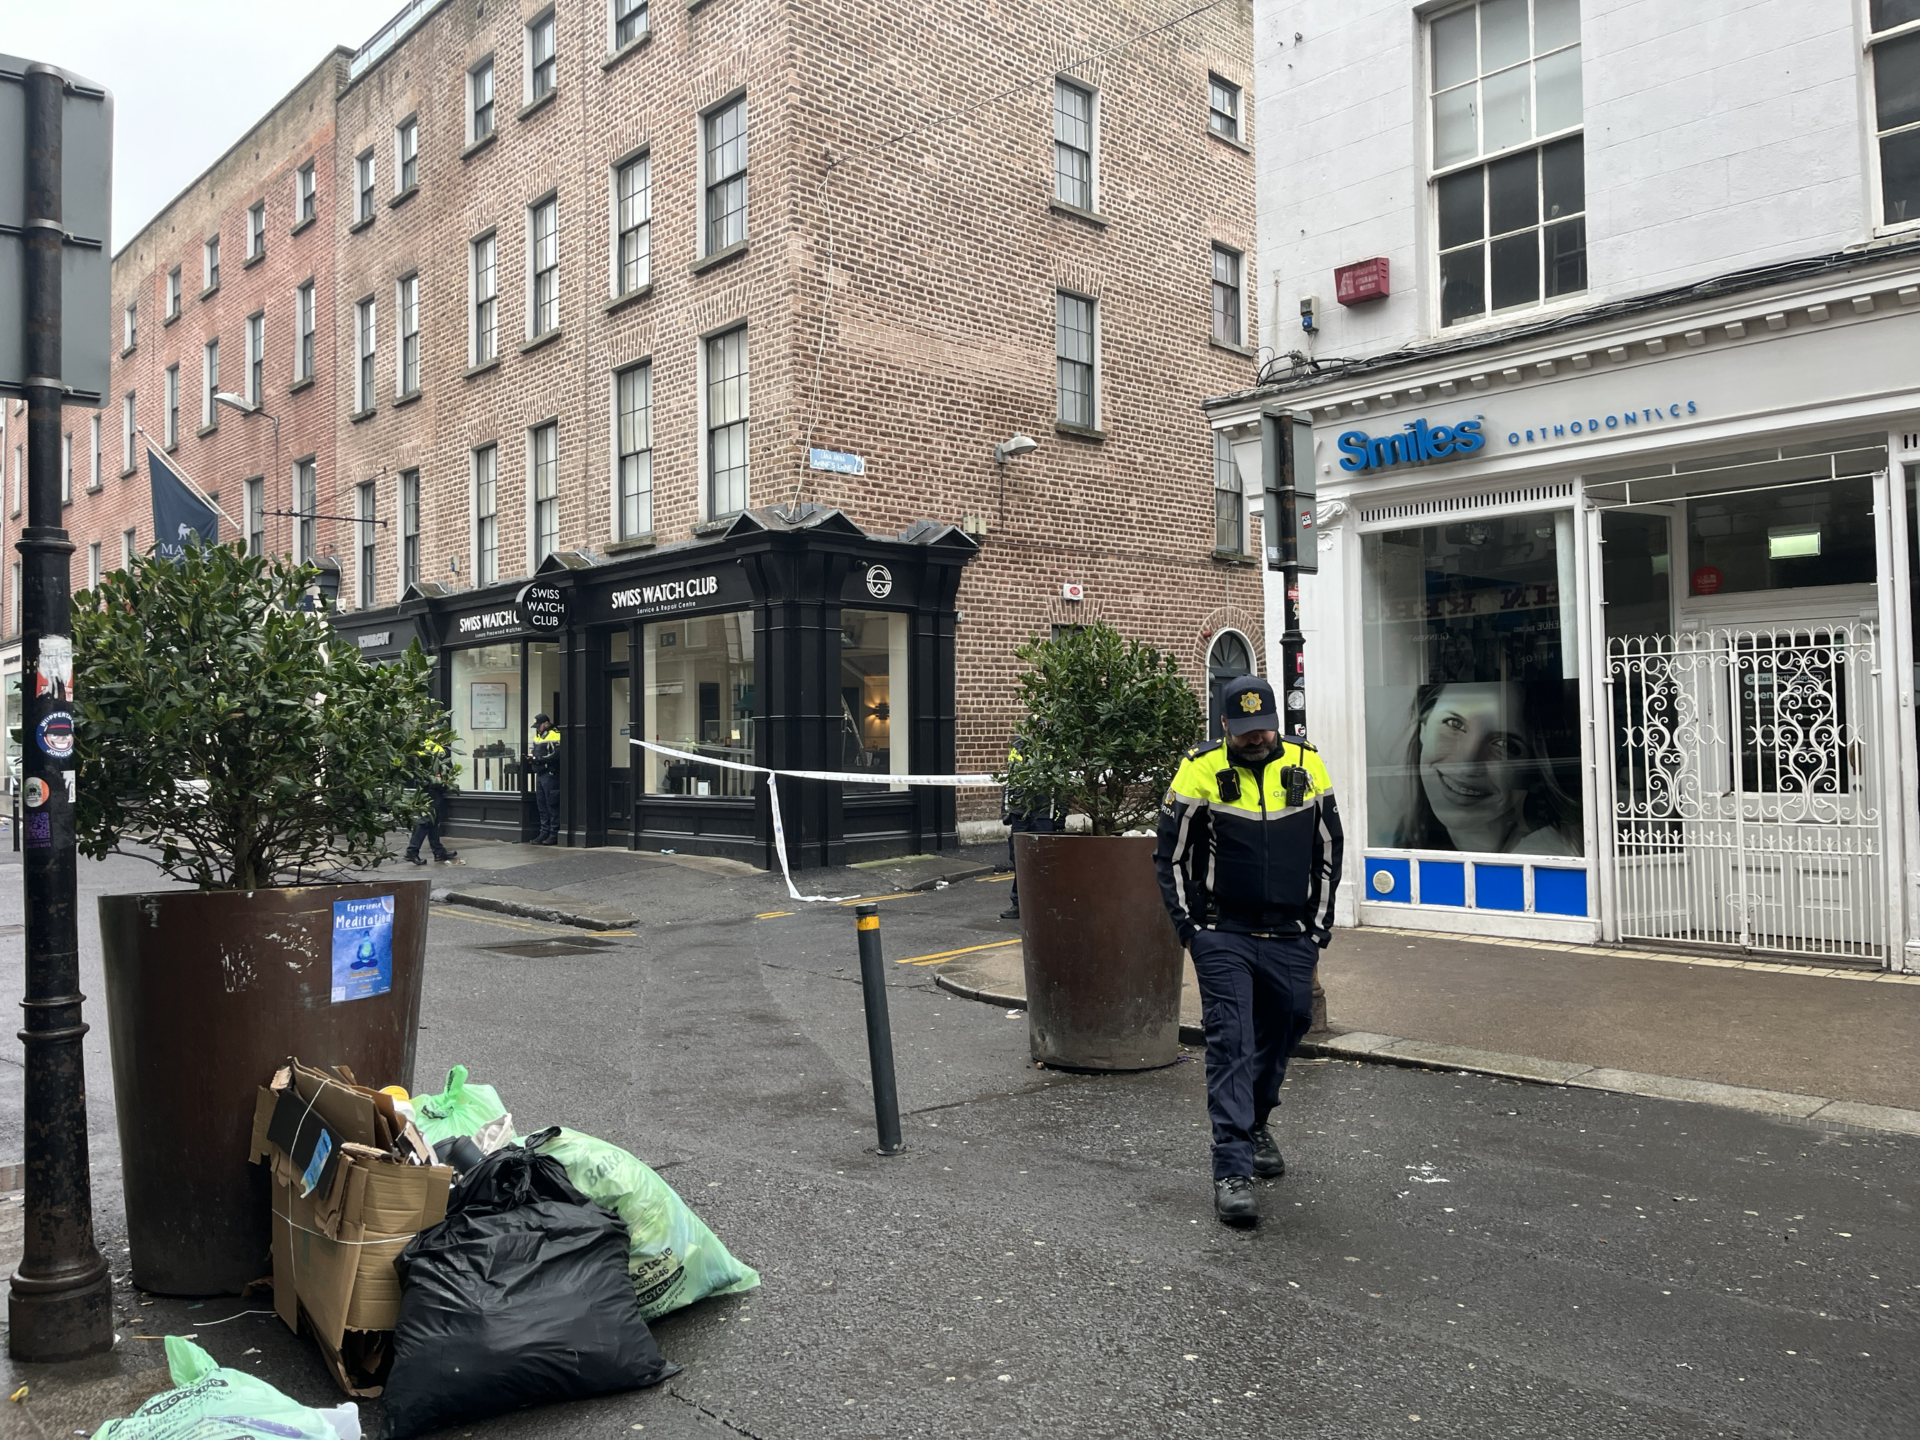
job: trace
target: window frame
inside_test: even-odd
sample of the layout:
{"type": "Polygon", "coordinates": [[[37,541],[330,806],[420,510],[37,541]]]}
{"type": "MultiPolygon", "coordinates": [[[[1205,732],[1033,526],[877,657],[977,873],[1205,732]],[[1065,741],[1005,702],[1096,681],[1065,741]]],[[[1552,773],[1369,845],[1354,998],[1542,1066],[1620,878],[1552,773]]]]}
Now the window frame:
{"type": "Polygon", "coordinates": [[[1240,556],[1250,554],[1249,516],[1244,482],[1233,459],[1230,440],[1224,431],[1214,430],[1213,480],[1215,527],[1215,554],[1240,556]],[[1222,529],[1221,496],[1231,492],[1236,497],[1234,527],[1236,532],[1231,547],[1221,545],[1222,529]]]}
{"type": "Polygon", "coordinates": [[[137,554],[137,525],[123,529],[121,536],[122,572],[128,568],[137,554]]]}
{"type": "Polygon", "coordinates": [[[125,305],[123,312],[123,354],[136,350],[138,343],[138,298],[125,305]]]}
{"type": "Polygon", "coordinates": [[[499,358],[498,233],[495,228],[470,238],[468,249],[469,307],[469,369],[492,363],[499,358]],[[481,295],[481,248],[484,244],[487,254],[487,264],[483,269],[488,281],[487,293],[481,295]],[[483,318],[482,306],[488,307],[483,318]],[[483,334],[485,338],[484,351],[482,347],[483,334]]]}
{"type": "Polygon", "coordinates": [[[703,521],[709,522],[738,514],[751,506],[751,380],[752,368],[751,330],[745,320],[731,323],[700,337],[698,357],[698,418],[700,429],[700,504],[703,521]],[[740,506],[723,510],[717,507],[719,474],[714,466],[714,440],[719,431],[739,426],[745,463],[740,466],[740,506]],[[722,384],[738,379],[746,390],[743,411],[739,418],[715,424],[713,413],[713,396],[716,383],[722,384]],[[742,364],[737,374],[716,382],[712,374],[715,348],[736,335],[741,337],[742,364]]]}
{"type": "Polygon", "coordinates": [[[560,329],[560,228],[558,220],[558,198],[556,190],[530,203],[526,211],[526,340],[533,341],[560,329]],[[551,264],[542,266],[540,252],[540,216],[551,211],[551,264]],[[543,304],[541,293],[542,276],[550,280],[551,289],[543,304]],[[548,312],[551,316],[552,324],[543,324],[548,312]]]}
{"type": "MultiPolygon", "coordinates": [[[[1879,46],[1920,35],[1920,17],[1878,30],[1873,27],[1872,0],[1862,0],[1863,52],[1867,95],[1865,112],[1869,156],[1867,169],[1869,211],[1875,217],[1869,231],[1874,236],[1909,233],[1920,226],[1920,210],[1905,220],[1887,219],[1883,149],[1885,138],[1896,135],[1914,135],[1920,140],[1920,119],[1883,131],[1878,123],[1879,75],[1879,46]]],[[[1916,55],[1916,64],[1920,66],[1920,55],[1916,55]]]]}
{"type": "Polygon", "coordinates": [[[652,361],[650,355],[611,371],[610,416],[610,449],[611,455],[610,494],[611,508],[609,530],[616,541],[644,540],[654,533],[653,508],[653,460],[655,445],[652,361]],[[644,377],[645,403],[635,407],[642,433],[637,437],[641,442],[632,449],[627,449],[627,414],[625,387],[631,377],[644,377]],[[644,468],[644,487],[634,487],[635,517],[631,526],[628,520],[627,459],[634,459],[636,474],[644,468]]]}
{"type": "Polygon", "coordinates": [[[399,543],[396,549],[397,573],[397,595],[404,597],[408,589],[418,585],[420,578],[420,471],[417,466],[400,471],[397,497],[399,525],[399,543]]]}
{"type": "Polygon", "coordinates": [[[354,329],[355,361],[354,382],[355,414],[365,414],[375,407],[377,392],[377,296],[369,295],[354,304],[354,329]]]}
{"type": "Polygon", "coordinates": [[[1208,129],[1211,134],[1237,144],[1247,144],[1244,135],[1245,88],[1213,71],[1208,73],[1208,129]],[[1216,87],[1229,95],[1233,106],[1232,112],[1223,111],[1214,103],[1216,87]],[[1215,120],[1225,114],[1233,126],[1230,131],[1222,129],[1215,120]]]}
{"type": "Polygon", "coordinates": [[[266,250],[266,201],[262,199],[250,206],[247,212],[247,259],[251,261],[263,258],[266,250]]]}
{"type": "Polygon", "coordinates": [[[317,362],[317,305],[315,281],[311,278],[295,287],[295,317],[294,384],[314,379],[317,362]]]}
{"type": "Polygon", "coordinates": [[[416,188],[419,182],[419,126],[417,113],[400,120],[394,130],[395,162],[395,196],[403,195],[416,188]]]}
{"type": "Polygon", "coordinates": [[[102,542],[96,541],[88,543],[88,590],[98,590],[102,576],[102,542]]]}
{"type": "Polygon", "coordinates": [[[491,138],[497,132],[497,69],[494,55],[489,54],[469,67],[466,73],[466,144],[470,147],[491,138]],[[486,78],[486,98],[483,103],[479,98],[479,81],[483,74],[486,78]],[[485,130],[480,129],[483,110],[485,115],[485,130]]]}
{"type": "Polygon", "coordinates": [[[203,357],[202,412],[201,429],[214,430],[218,428],[219,406],[214,397],[219,387],[219,340],[216,335],[204,342],[202,349],[203,357]]]}
{"type": "Polygon", "coordinates": [[[217,232],[203,239],[203,296],[218,289],[220,282],[220,236],[217,232]]]}
{"type": "Polygon", "coordinates": [[[499,575],[498,514],[498,441],[492,441],[473,447],[469,452],[470,563],[474,586],[482,586],[495,583],[499,575]],[[482,511],[483,484],[487,509],[482,511]],[[483,468],[482,456],[488,459],[483,468]]]}
{"type": "Polygon", "coordinates": [[[355,226],[367,225],[375,218],[377,177],[377,160],[374,147],[370,146],[355,157],[355,226]]]}
{"type": "Polygon", "coordinates": [[[534,573],[545,559],[559,548],[560,520],[560,500],[558,434],[559,423],[557,417],[550,417],[526,428],[525,471],[528,527],[527,572],[534,573]],[[550,451],[543,465],[540,449],[543,436],[548,440],[550,451]],[[550,493],[541,494],[542,481],[550,487],[550,493]],[[542,532],[543,512],[550,525],[542,532]]]}
{"type": "Polygon", "coordinates": [[[377,603],[377,535],[378,505],[377,480],[366,480],[356,487],[355,549],[356,553],[356,589],[359,608],[371,610],[377,603]]]}
{"type": "Polygon", "coordinates": [[[182,286],[181,265],[171,266],[165,279],[165,318],[169,320],[177,319],[181,313],[182,295],[182,286]]]}
{"type": "Polygon", "coordinates": [[[304,563],[315,559],[318,549],[318,497],[317,456],[310,455],[293,460],[291,469],[293,544],[293,560],[304,563]],[[310,489],[310,495],[303,495],[303,489],[310,489]]]}
{"type": "Polygon", "coordinates": [[[1245,252],[1215,240],[1210,246],[1211,277],[1210,288],[1211,310],[1211,335],[1214,343],[1241,349],[1247,348],[1247,331],[1245,309],[1245,252]],[[1222,316],[1221,295],[1223,290],[1231,291],[1233,334],[1223,335],[1220,328],[1222,316]],[[1232,269],[1231,283],[1225,282],[1219,277],[1220,263],[1223,257],[1230,262],[1232,269]]]}
{"type": "Polygon", "coordinates": [[[60,497],[61,506],[70,505],[73,501],[73,435],[70,430],[62,433],[60,497]]]}
{"type": "Polygon", "coordinates": [[[296,170],[295,230],[317,218],[317,174],[315,161],[310,160],[296,170]]]}
{"type": "Polygon", "coordinates": [[[651,257],[652,185],[650,148],[642,148],[615,161],[610,168],[609,193],[610,219],[610,298],[642,293],[652,285],[651,257]],[[625,176],[636,169],[644,171],[645,179],[636,192],[638,207],[645,212],[631,225],[625,225],[625,176]],[[627,283],[626,237],[630,234],[637,235],[637,262],[640,275],[631,285],[627,283]]]}
{"type": "Polygon", "coordinates": [[[1100,205],[1100,169],[1101,93],[1098,88],[1065,75],[1055,75],[1052,107],[1054,136],[1053,157],[1054,183],[1052,194],[1053,203],[1097,215],[1100,205]],[[1059,134],[1061,117],[1060,98],[1062,90],[1071,90],[1087,99],[1087,148],[1082,151],[1062,140],[1059,134]],[[1060,155],[1064,149],[1086,156],[1087,172],[1084,202],[1061,195],[1060,155]]]}
{"type": "Polygon", "coordinates": [[[163,423],[164,447],[170,451],[179,444],[179,366],[177,361],[165,368],[163,386],[163,423]]]}
{"type": "Polygon", "coordinates": [[[243,523],[245,531],[242,537],[249,557],[265,556],[265,475],[258,475],[243,480],[243,523]]]}
{"type": "Polygon", "coordinates": [[[1055,331],[1056,335],[1056,426],[1066,426],[1070,431],[1097,432],[1101,430],[1102,388],[1100,370],[1100,340],[1101,306],[1097,297],[1069,289],[1056,287],[1055,331]],[[1061,329],[1060,302],[1065,299],[1075,300],[1088,306],[1088,336],[1091,355],[1086,361],[1060,354],[1061,329]],[[1087,407],[1090,417],[1084,421],[1070,418],[1061,413],[1060,368],[1062,364],[1085,365],[1087,373],[1087,407]]]}
{"type": "Polygon", "coordinates": [[[247,317],[245,350],[244,395],[249,404],[257,408],[264,402],[265,320],[264,309],[247,317]]]}
{"type": "Polygon", "coordinates": [[[651,33],[651,0],[609,0],[608,8],[609,26],[609,54],[617,53],[632,44],[636,44],[651,33]],[[622,38],[621,31],[637,14],[640,20],[639,27],[622,38]],[[624,15],[621,8],[624,4],[628,7],[624,15]]]}
{"type": "Polygon", "coordinates": [[[419,271],[401,276],[395,283],[397,342],[395,360],[396,401],[419,393],[421,347],[419,307],[419,271]]]}
{"type": "Polygon", "coordinates": [[[557,6],[551,6],[528,20],[523,27],[523,109],[539,102],[558,89],[557,59],[558,55],[557,6]],[[544,60],[535,61],[536,40],[543,29],[549,37],[550,51],[544,60]],[[543,88],[541,72],[548,71],[543,88]]]}
{"type": "Polygon", "coordinates": [[[87,489],[91,492],[97,491],[102,487],[103,473],[103,427],[101,411],[94,411],[90,418],[89,436],[90,450],[87,489]]]}
{"type": "Polygon", "coordinates": [[[123,460],[122,475],[131,474],[137,467],[137,445],[138,433],[137,410],[137,390],[128,390],[122,397],[123,460]]]}
{"type": "Polygon", "coordinates": [[[751,234],[751,151],[752,115],[748,92],[743,89],[731,94],[700,112],[698,136],[700,186],[699,255],[705,259],[747,243],[751,234]],[[713,142],[718,123],[737,110],[740,117],[738,135],[741,152],[740,168],[715,179],[715,153],[732,141],[713,142]],[[716,216],[716,193],[737,183],[740,188],[740,205],[716,216]],[[739,233],[733,240],[724,237],[733,228],[728,221],[737,213],[739,233]],[[720,244],[714,245],[716,218],[723,222],[720,244]]]}
{"type": "Polygon", "coordinates": [[[1549,227],[1578,219],[1582,224],[1582,255],[1586,253],[1585,122],[1584,30],[1571,42],[1539,54],[1531,53],[1535,0],[1528,0],[1529,55],[1492,73],[1477,69],[1472,79],[1445,88],[1449,91],[1482,84],[1488,77],[1526,67],[1530,76],[1529,115],[1537,126],[1538,106],[1537,67],[1542,60],[1573,50],[1581,52],[1582,101],[1579,121],[1551,132],[1536,130],[1528,140],[1498,149],[1485,148],[1483,103],[1475,93],[1476,150],[1473,156],[1442,165],[1437,162],[1438,128],[1434,120],[1435,100],[1443,91],[1436,87],[1434,25],[1466,11],[1481,9],[1488,0],[1461,0],[1421,15],[1421,98],[1425,143],[1426,222],[1431,247],[1425,258],[1430,278],[1429,334],[1461,334],[1511,323],[1515,318],[1560,309],[1577,309],[1591,294],[1591,275],[1582,288],[1551,296],[1547,294],[1550,259],[1546,248],[1549,227]],[[1448,248],[1444,253],[1454,253],[1477,243],[1482,249],[1482,311],[1449,323],[1444,320],[1443,249],[1441,242],[1440,188],[1445,181],[1474,170],[1489,171],[1494,164],[1531,152],[1536,156],[1535,223],[1538,298],[1531,303],[1493,308],[1492,255],[1495,242],[1524,233],[1523,229],[1490,234],[1490,184],[1482,178],[1482,232],[1478,240],[1448,248]],[[1544,216],[1543,152],[1551,146],[1575,137],[1580,141],[1582,164],[1582,207],[1575,213],[1559,217],[1544,216]]]}

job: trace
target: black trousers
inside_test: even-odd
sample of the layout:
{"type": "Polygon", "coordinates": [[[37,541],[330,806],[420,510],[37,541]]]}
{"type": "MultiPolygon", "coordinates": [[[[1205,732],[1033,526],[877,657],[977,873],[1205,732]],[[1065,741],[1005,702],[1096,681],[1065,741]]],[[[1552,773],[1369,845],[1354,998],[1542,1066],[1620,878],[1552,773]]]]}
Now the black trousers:
{"type": "Polygon", "coordinates": [[[543,773],[536,776],[534,792],[538,816],[540,838],[556,836],[560,820],[559,780],[557,773],[543,773]]]}
{"type": "Polygon", "coordinates": [[[1205,1035],[1208,1107],[1212,1130],[1214,1179],[1253,1174],[1252,1128],[1264,1124],[1277,1105],[1289,1055],[1311,1026],[1313,980],[1320,949],[1309,938],[1267,938],[1203,930],[1194,935],[1190,948],[1202,1002],[1205,1035]]]}
{"type": "Polygon", "coordinates": [[[1047,811],[1012,813],[1008,818],[1010,829],[1008,841],[1009,866],[1014,869],[1014,878],[1010,891],[1010,908],[1018,908],[1017,865],[1015,859],[1013,834],[1023,831],[1034,833],[1053,833],[1058,827],[1052,814],[1047,811]]]}
{"type": "Polygon", "coordinates": [[[412,833],[407,849],[407,855],[414,856],[420,854],[423,842],[429,844],[434,855],[438,856],[444,854],[446,849],[440,831],[445,819],[447,792],[442,789],[430,790],[433,806],[429,815],[418,823],[412,833]]]}

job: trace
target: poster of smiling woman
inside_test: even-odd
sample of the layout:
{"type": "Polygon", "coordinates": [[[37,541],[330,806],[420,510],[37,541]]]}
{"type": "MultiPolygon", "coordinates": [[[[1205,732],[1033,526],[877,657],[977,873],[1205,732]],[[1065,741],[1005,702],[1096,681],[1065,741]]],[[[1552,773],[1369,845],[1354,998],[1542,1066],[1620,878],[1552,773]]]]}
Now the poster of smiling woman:
{"type": "Polygon", "coordinates": [[[1575,857],[1583,853],[1576,632],[1566,518],[1549,512],[1367,535],[1365,653],[1369,844],[1382,848],[1575,857]]]}

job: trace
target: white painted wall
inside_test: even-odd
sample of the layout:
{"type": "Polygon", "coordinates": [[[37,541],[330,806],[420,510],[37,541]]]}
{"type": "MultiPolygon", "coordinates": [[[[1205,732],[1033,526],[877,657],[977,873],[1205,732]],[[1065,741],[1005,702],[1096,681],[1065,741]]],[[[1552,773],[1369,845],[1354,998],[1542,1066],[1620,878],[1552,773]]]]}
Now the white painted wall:
{"type": "MultiPolygon", "coordinates": [[[[1691,283],[1734,270],[1842,249],[1872,239],[1864,0],[1581,0],[1590,289],[1569,308],[1691,283]]],[[[1275,349],[1306,348],[1321,357],[1370,355],[1436,336],[1428,215],[1425,57],[1420,15],[1443,7],[1406,0],[1255,0],[1259,246],[1275,349]],[[1391,261],[1394,295],[1385,301],[1344,309],[1333,300],[1335,267],[1379,254],[1391,261]],[[1299,297],[1320,296],[1322,334],[1309,346],[1297,325],[1299,297]]],[[[1501,329],[1538,312],[1522,311],[1483,324],[1501,329]]]]}

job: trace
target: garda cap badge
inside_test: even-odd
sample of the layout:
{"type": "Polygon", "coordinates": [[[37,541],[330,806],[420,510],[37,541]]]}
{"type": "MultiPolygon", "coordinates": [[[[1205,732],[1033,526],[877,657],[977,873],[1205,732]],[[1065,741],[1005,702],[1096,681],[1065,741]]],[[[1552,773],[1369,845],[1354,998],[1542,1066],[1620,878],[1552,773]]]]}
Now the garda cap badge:
{"type": "Polygon", "coordinates": [[[1239,696],[1239,706],[1245,714],[1257,714],[1263,709],[1262,698],[1256,691],[1248,690],[1239,696]]]}

